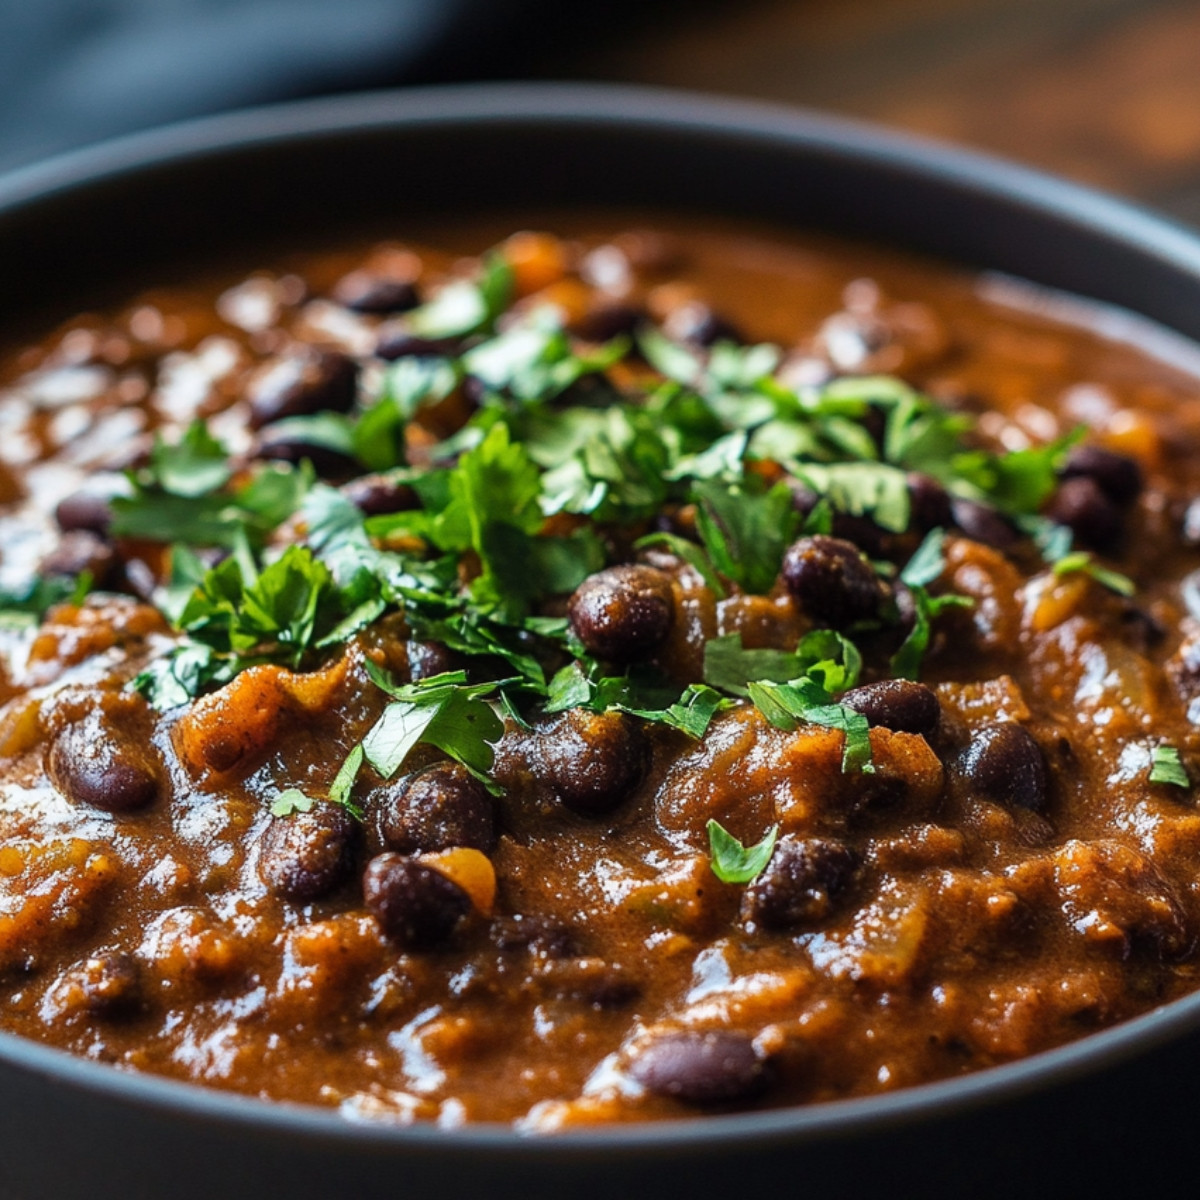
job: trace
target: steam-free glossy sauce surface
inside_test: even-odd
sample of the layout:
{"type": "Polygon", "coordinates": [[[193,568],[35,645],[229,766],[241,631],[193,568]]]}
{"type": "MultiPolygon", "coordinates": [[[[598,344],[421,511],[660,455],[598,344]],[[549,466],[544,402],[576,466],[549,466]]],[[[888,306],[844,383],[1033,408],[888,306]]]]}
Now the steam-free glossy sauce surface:
{"type": "MultiPolygon", "coordinates": [[[[34,347],[10,347],[0,377],[0,582],[11,592],[88,573],[94,587],[7,631],[0,714],[0,1026],[119,1067],[392,1121],[515,1121],[532,1130],[837,1099],[958,1075],[1076,1039],[1195,987],[1200,825],[1189,780],[1200,769],[1198,628],[1200,388],[1177,342],[1168,366],[1148,330],[1025,289],[866,249],[739,228],[661,221],[557,224],[555,238],[480,229],[296,260],[206,287],[148,293],[117,312],[74,319],[34,347]],[[287,492],[305,461],[366,523],[366,567],[460,555],[448,593],[486,624],[493,581],[515,641],[498,657],[435,636],[428,612],[389,596],[326,644],[263,626],[189,697],[131,681],[181,643],[217,644],[212,604],[181,634],[163,591],[172,543],[191,545],[202,572],[251,554],[262,571],[290,544],[314,541],[311,506],[253,521],[243,488],[266,473],[287,492]],[[802,472],[840,435],[847,462],[886,461],[896,388],[862,383],[841,428],[811,414],[832,380],[893,377],[974,424],[963,445],[995,455],[1042,446],[1083,425],[1084,441],[1060,451],[1022,526],[996,486],[968,497],[968,468],[910,470],[901,528],[819,505],[821,476],[802,472]],[[609,510],[570,490],[537,414],[571,412],[576,432],[614,401],[644,405],[663,385],[655,354],[609,340],[649,328],[710,368],[721,345],[782,347],[739,381],[683,383],[655,410],[655,428],[696,436],[678,397],[698,394],[732,467],[657,466],[660,512],[636,511],[609,475],[609,510]],[[472,528],[519,528],[516,575],[540,580],[521,593],[484,535],[454,535],[445,497],[422,492],[421,472],[453,470],[482,440],[435,449],[490,406],[531,449],[543,488],[533,517],[476,495],[472,528]],[[745,681],[782,685],[811,667],[738,657],[739,687],[711,649],[792,651],[814,630],[834,630],[861,651],[862,669],[828,691],[836,715],[774,711],[745,681]],[[467,673],[450,687],[495,752],[422,738],[391,764],[378,728],[392,707],[436,708],[427,692],[398,692],[447,670],[467,673]],[[500,322],[444,337],[405,323],[452,278],[478,279],[476,255],[495,243],[508,272],[500,322]],[[569,342],[540,359],[574,364],[561,389],[525,382],[471,350],[524,323],[548,308],[569,342]],[[914,681],[886,685],[916,620],[902,570],[932,528],[946,531],[922,594],[967,598],[938,611],[914,681]],[[659,687],[711,686],[715,709],[699,738],[661,716],[665,702],[606,704],[593,685],[650,671],[659,687]],[[787,543],[704,531],[705,495],[761,497],[785,484],[787,543]],[[363,414],[428,363],[452,363],[451,376],[357,443],[344,439],[363,414]],[[206,484],[194,462],[164,472],[147,439],[174,445],[197,416],[222,444],[206,484]],[[577,702],[527,687],[470,697],[463,688],[513,676],[517,641],[577,702]],[[717,878],[712,823],[766,860],[742,883],[717,878]],[[215,540],[179,523],[206,495],[231,498],[215,540]],[[866,716],[866,769],[847,760],[847,713],[866,716]],[[1055,568],[1028,534],[1073,533],[1055,568]],[[128,531],[110,495],[133,492],[141,524],[128,531]],[[322,441],[310,418],[332,409],[343,423],[322,441]],[[767,397],[780,426],[739,417],[767,397]],[[802,424],[822,440],[814,460],[793,440],[802,424]],[[552,576],[539,546],[551,537],[562,557],[552,576]],[[391,437],[400,473],[378,455],[391,437]]],[[[589,425],[577,450],[614,445],[589,425]]]]}

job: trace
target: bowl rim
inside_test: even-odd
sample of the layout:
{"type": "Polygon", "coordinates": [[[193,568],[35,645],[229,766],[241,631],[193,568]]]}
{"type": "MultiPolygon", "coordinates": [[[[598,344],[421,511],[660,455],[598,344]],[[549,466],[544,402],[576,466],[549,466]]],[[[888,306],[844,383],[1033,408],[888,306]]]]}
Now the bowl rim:
{"type": "MultiPolygon", "coordinates": [[[[747,140],[846,159],[915,176],[1070,223],[1193,276],[1200,287],[1200,237],[1186,226],[1124,200],[985,153],[843,117],[763,102],[620,84],[506,83],[454,85],[371,92],[269,105],[181,122],[56,156],[0,175],[0,241],[3,219],[50,200],[145,172],[270,145],[403,127],[519,124],[669,131],[690,138],[747,140]]],[[[1200,1028],[1200,990],[1077,1041],[1003,1065],[887,1093],[811,1105],[610,1126],[598,1125],[541,1135],[499,1124],[467,1124],[450,1130],[431,1123],[402,1124],[348,1118],[337,1110],[261,1100],[201,1085],[118,1069],[0,1030],[0,1063],[31,1076],[182,1119],[291,1135],[299,1132],[315,1143],[442,1152],[449,1148],[513,1156],[599,1158],[619,1148],[651,1155],[718,1154],[726,1150],[850,1137],[1020,1098],[1047,1084],[1067,1083],[1200,1028]]]]}

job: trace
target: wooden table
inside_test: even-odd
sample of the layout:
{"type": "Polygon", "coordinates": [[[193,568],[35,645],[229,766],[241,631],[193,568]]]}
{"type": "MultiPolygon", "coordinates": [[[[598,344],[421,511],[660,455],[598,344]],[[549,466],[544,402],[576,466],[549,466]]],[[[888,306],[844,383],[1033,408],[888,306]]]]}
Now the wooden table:
{"type": "Polygon", "coordinates": [[[1200,225],[1200,4],[1195,0],[746,0],[721,5],[694,0],[648,22],[640,32],[581,59],[577,73],[593,77],[653,83],[791,102],[876,120],[1007,155],[1127,195],[1200,225]]]}

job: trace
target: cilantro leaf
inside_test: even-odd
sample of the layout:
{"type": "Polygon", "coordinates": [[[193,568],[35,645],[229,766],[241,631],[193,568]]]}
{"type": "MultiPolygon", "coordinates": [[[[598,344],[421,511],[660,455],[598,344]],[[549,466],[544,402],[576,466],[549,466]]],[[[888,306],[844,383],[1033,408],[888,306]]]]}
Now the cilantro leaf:
{"type": "Polygon", "coordinates": [[[504,724],[484,698],[502,685],[498,681],[468,686],[464,672],[445,673],[412,684],[396,686],[380,673],[368,669],[373,680],[394,698],[364,739],[362,745],[365,758],[384,778],[393,777],[418,741],[432,744],[480,776],[486,776],[493,763],[492,745],[504,734],[504,724]]]}
{"type": "Polygon", "coordinates": [[[315,800],[297,788],[289,788],[279,793],[270,806],[270,813],[277,818],[285,818],[297,812],[309,812],[315,807],[315,800]]]}
{"type": "Polygon", "coordinates": [[[867,718],[854,710],[834,702],[832,696],[815,679],[806,676],[786,683],[752,682],[747,687],[750,698],[768,721],[777,728],[787,731],[795,730],[802,721],[842,730],[845,736],[841,769],[847,773],[855,770],[874,774],[867,718]]]}
{"type": "Polygon", "coordinates": [[[697,503],[697,527],[710,558],[720,572],[754,594],[764,594],[771,589],[779,572],[784,554],[801,523],[801,518],[794,505],[790,489],[783,481],[768,489],[754,475],[730,484],[716,479],[698,482],[692,489],[697,503]]]}
{"type": "Polygon", "coordinates": [[[1191,780],[1182,762],[1179,751],[1176,747],[1164,744],[1157,747],[1153,751],[1151,768],[1149,778],[1151,782],[1167,784],[1183,788],[1191,788],[1191,780]]]}
{"type": "Polygon", "coordinates": [[[1055,561],[1052,569],[1055,577],[1060,578],[1066,575],[1077,573],[1084,574],[1114,593],[1126,597],[1132,597],[1136,592],[1136,585],[1130,578],[1097,562],[1091,554],[1085,551],[1077,551],[1065,555],[1055,561]]]}
{"type": "Polygon", "coordinates": [[[722,883],[743,884],[751,882],[763,872],[773,854],[779,831],[778,825],[773,826],[761,841],[748,847],[727,831],[714,819],[710,819],[707,824],[711,855],[711,867],[714,874],[722,883]]]}
{"type": "Polygon", "coordinates": [[[85,572],[75,580],[53,577],[32,579],[25,588],[17,590],[0,590],[0,621],[11,626],[36,625],[53,606],[62,603],[81,604],[91,589],[92,579],[90,572],[85,572]]]}

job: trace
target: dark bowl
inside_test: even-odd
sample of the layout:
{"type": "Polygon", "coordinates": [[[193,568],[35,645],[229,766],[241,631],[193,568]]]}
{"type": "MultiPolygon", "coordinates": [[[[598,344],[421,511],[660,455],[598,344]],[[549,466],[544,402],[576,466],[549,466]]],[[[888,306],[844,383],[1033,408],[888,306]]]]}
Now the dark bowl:
{"type": "MultiPolygon", "coordinates": [[[[436,213],[631,205],[739,216],[847,233],[1026,278],[1130,309],[1189,337],[1200,337],[1200,241],[1188,231],[1101,195],[994,160],[829,118],[753,105],[634,90],[568,86],[504,86],[409,92],[299,104],[208,120],[122,141],[18,172],[0,182],[0,324],[10,332],[40,313],[63,318],[135,281],[171,281],[192,264],[249,252],[255,262],[281,244],[304,248],[351,230],[436,213]]],[[[813,1107],[532,1138],[489,1126],[449,1131],[354,1124],[326,1111],[277,1106],[115,1070],[0,1034],[0,1199],[283,1198],[481,1197],[746,1196],[799,1192],[830,1196],[1049,1194],[1182,1192],[1200,1095],[1200,993],[1118,1027],[1013,1065],[885,1096],[813,1107]]]]}

